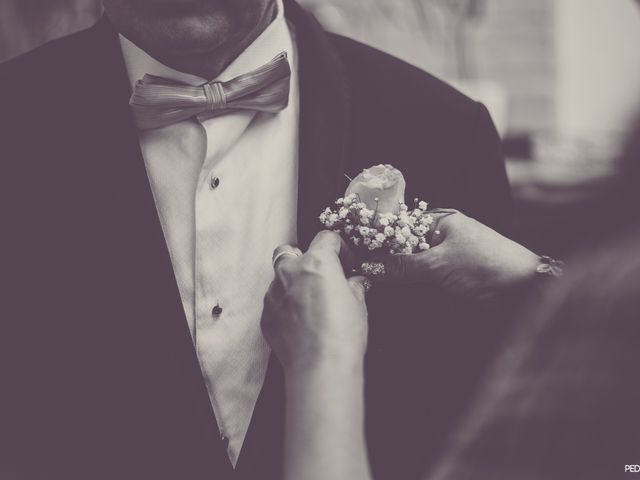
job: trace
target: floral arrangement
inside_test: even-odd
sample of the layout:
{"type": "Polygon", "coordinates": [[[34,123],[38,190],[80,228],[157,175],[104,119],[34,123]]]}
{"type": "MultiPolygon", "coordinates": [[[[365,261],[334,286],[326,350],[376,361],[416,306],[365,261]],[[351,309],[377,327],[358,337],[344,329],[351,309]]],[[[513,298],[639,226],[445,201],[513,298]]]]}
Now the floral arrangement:
{"type": "Polygon", "coordinates": [[[414,200],[414,209],[410,210],[404,201],[406,183],[401,172],[390,165],[379,165],[365,170],[352,180],[343,197],[336,200],[333,206],[326,208],[318,218],[325,228],[341,234],[346,241],[361,251],[397,254],[413,254],[431,248],[426,238],[434,222],[434,218],[428,211],[428,204],[418,199],[414,200]]]}

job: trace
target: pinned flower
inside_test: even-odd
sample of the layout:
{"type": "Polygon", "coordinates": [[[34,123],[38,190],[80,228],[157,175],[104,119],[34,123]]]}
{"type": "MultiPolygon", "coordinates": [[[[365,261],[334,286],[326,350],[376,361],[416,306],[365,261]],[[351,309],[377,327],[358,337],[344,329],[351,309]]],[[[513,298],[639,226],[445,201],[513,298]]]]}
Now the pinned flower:
{"type": "Polygon", "coordinates": [[[357,195],[359,201],[364,203],[369,210],[373,210],[379,214],[386,213],[399,213],[401,204],[403,204],[406,185],[405,179],[400,171],[390,165],[378,165],[365,170],[352,180],[346,191],[345,195],[348,196],[353,194],[357,195]]]}
{"type": "Polygon", "coordinates": [[[415,208],[411,211],[404,202],[406,183],[401,172],[390,165],[379,165],[365,170],[350,183],[344,198],[337,199],[334,206],[326,208],[319,218],[324,227],[341,234],[345,240],[364,252],[379,251],[392,254],[397,253],[411,254],[429,249],[427,235],[434,221],[432,215],[428,213],[428,204],[418,199],[414,200],[415,208]]]}

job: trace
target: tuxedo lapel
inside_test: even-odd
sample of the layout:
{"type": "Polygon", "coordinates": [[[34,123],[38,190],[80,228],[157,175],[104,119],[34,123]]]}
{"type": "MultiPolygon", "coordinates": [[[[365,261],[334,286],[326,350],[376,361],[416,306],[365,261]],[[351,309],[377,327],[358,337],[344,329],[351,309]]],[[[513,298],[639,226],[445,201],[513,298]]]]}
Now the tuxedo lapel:
{"type": "Polygon", "coordinates": [[[323,209],[344,193],[346,186],[344,174],[347,148],[350,103],[343,65],[334,46],[330,42],[327,34],[313,17],[292,0],[285,0],[285,12],[288,20],[294,25],[299,61],[300,102],[299,202],[298,207],[298,243],[304,251],[320,228],[318,217],[323,209]]]}
{"type": "Polygon", "coordinates": [[[141,356],[158,354],[157,368],[167,368],[165,381],[174,388],[172,404],[183,411],[175,411],[176,417],[193,425],[193,438],[184,441],[194,445],[194,452],[201,450],[203,466],[223,478],[230,474],[231,466],[220,438],[184,313],[176,281],[140,149],[137,132],[128,104],[130,87],[117,35],[104,17],[88,34],[95,45],[89,65],[84,67],[90,74],[91,91],[84,92],[93,112],[86,112],[92,123],[85,135],[92,140],[96,165],[100,165],[102,205],[103,218],[106,223],[105,231],[112,232],[113,238],[107,254],[121,269],[112,280],[121,284],[127,298],[123,299],[123,316],[131,323],[121,326],[123,335],[134,335],[140,339],[141,356]]]}

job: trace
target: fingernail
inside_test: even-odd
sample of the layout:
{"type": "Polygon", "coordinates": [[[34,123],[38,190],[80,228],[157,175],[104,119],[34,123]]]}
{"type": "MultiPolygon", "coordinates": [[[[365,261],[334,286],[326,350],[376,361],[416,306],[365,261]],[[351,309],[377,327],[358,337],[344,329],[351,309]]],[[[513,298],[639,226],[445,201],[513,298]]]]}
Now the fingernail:
{"type": "Polygon", "coordinates": [[[384,276],[386,272],[384,263],[378,262],[364,262],[361,266],[361,270],[364,275],[373,277],[377,277],[384,276]]]}

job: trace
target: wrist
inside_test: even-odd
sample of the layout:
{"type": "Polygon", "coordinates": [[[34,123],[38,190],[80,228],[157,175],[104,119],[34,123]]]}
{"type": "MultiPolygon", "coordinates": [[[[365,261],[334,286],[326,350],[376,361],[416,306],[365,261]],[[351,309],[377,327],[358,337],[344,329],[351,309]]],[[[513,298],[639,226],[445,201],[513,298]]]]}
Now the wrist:
{"type": "Polygon", "coordinates": [[[517,270],[505,284],[506,288],[504,288],[500,297],[503,301],[506,299],[516,305],[520,305],[531,295],[532,289],[536,290],[554,279],[560,278],[563,274],[564,263],[553,259],[547,256],[540,256],[532,252],[527,250],[527,254],[522,257],[517,270]]]}
{"type": "Polygon", "coordinates": [[[563,276],[564,271],[564,262],[556,260],[548,256],[539,256],[532,252],[527,250],[527,254],[522,257],[518,267],[512,273],[516,284],[521,284],[541,277],[554,278],[559,278],[563,276]]]}
{"type": "Polygon", "coordinates": [[[337,366],[329,363],[324,363],[309,369],[299,370],[288,370],[285,374],[285,385],[287,409],[291,412],[305,412],[305,415],[314,410],[321,417],[335,418],[337,416],[342,417],[344,413],[340,409],[346,409],[348,405],[357,405],[364,401],[364,374],[363,369],[346,369],[342,364],[337,366]]]}
{"type": "Polygon", "coordinates": [[[545,255],[539,258],[539,263],[536,269],[536,273],[540,275],[550,277],[557,278],[561,278],[564,273],[564,262],[557,260],[545,255]]]}
{"type": "Polygon", "coordinates": [[[312,359],[302,359],[291,363],[284,368],[285,379],[287,383],[292,384],[327,382],[334,383],[344,381],[348,382],[363,377],[364,367],[364,355],[360,356],[351,354],[339,354],[333,354],[316,356],[312,359]]]}
{"type": "Polygon", "coordinates": [[[512,262],[505,279],[503,283],[508,287],[521,285],[530,281],[536,276],[536,270],[540,264],[540,257],[531,251],[523,248],[521,253],[515,258],[516,261],[512,262]]]}

